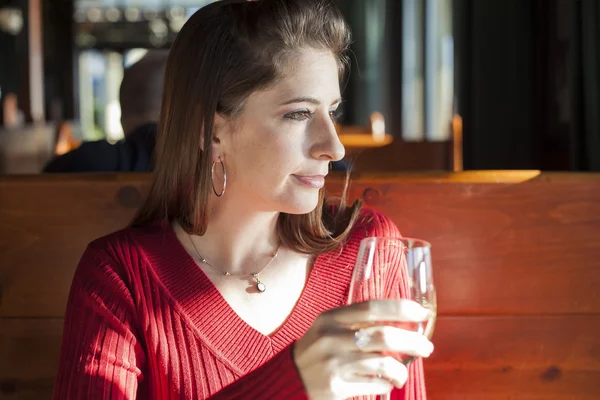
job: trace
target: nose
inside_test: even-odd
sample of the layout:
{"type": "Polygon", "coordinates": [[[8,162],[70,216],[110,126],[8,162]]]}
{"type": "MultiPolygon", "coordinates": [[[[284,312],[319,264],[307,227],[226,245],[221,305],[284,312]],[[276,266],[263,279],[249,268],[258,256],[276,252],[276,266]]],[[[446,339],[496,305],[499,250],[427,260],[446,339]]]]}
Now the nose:
{"type": "Polygon", "coordinates": [[[345,149],[339,138],[334,124],[329,115],[328,110],[325,117],[319,117],[314,119],[311,128],[313,131],[311,136],[314,138],[311,148],[311,155],[314,159],[329,161],[339,161],[345,156],[345,149]]]}

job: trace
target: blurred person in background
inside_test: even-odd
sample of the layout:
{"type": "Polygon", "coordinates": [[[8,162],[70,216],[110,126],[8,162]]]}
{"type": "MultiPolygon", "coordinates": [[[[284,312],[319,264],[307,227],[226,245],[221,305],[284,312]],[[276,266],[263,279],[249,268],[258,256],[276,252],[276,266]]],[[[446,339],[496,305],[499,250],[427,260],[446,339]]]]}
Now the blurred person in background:
{"type": "Polygon", "coordinates": [[[152,50],[137,62],[125,69],[119,93],[121,109],[121,124],[126,138],[113,144],[106,140],[86,142],[77,148],[63,155],[54,158],[45,166],[43,172],[52,173],[101,172],[148,172],[153,170],[153,156],[163,88],[165,67],[169,51],[161,50],[152,50]]]}

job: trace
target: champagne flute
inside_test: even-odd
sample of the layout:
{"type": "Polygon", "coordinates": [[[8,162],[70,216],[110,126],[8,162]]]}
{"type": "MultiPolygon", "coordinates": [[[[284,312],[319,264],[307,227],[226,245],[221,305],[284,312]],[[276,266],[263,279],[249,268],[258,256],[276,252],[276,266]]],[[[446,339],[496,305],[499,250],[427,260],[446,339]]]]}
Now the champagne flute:
{"type": "MultiPolygon", "coordinates": [[[[350,287],[348,302],[349,304],[372,300],[403,298],[412,300],[431,311],[431,316],[428,320],[420,322],[371,321],[351,327],[357,329],[385,325],[421,333],[431,340],[435,324],[436,314],[436,294],[433,279],[431,257],[431,244],[423,240],[412,238],[378,237],[368,237],[361,241],[350,287]]],[[[404,354],[393,353],[388,355],[395,358],[407,366],[413,361],[414,357],[404,354]]],[[[379,396],[380,400],[390,399],[389,395],[379,396]]]]}

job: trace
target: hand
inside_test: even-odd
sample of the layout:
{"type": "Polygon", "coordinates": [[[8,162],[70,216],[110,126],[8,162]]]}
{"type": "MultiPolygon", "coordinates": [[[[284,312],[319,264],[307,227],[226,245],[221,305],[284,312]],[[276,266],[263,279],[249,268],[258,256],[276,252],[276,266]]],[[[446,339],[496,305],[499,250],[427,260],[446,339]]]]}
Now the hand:
{"type": "Polygon", "coordinates": [[[400,388],[404,386],[408,376],[407,368],[399,361],[382,353],[401,353],[416,357],[427,357],[433,352],[433,345],[423,334],[390,326],[374,325],[382,321],[391,322],[422,322],[430,317],[429,311],[413,301],[404,299],[374,300],[342,307],[321,314],[307,333],[294,345],[294,359],[310,399],[321,400],[340,399],[357,396],[387,394],[395,387],[400,388]],[[353,326],[368,326],[361,330],[352,329],[353,326]]]}

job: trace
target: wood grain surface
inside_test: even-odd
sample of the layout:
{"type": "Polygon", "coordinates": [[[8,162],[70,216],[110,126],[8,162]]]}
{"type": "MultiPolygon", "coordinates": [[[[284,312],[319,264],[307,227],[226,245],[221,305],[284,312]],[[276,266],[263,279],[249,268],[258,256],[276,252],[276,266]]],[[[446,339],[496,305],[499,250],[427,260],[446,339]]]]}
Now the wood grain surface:
{"type": "MultiPolygon", "coordinates": [[[[441,316],[436,327],[434,356],[425,363],[430,399],[524,399],[595,399],[600,397],[600,197],[600,174],[541,174],[536,171],[483,171],[457,174],[354,175],[348,196],[363,199],[368,206],[380,210],[394,220],[405,236],[423,237],[432,242],[435,274],[441,316]]],[[[50,399],[58,354],[64,309],[74,269],[88,242],[127,225],[148,189],[149,175],[93,175],[0,177],[0,399],[50,399]]],[[[344,182],[343,175],[334,175],[327,184],[329,194],[341,193],[344,182]]]]}

